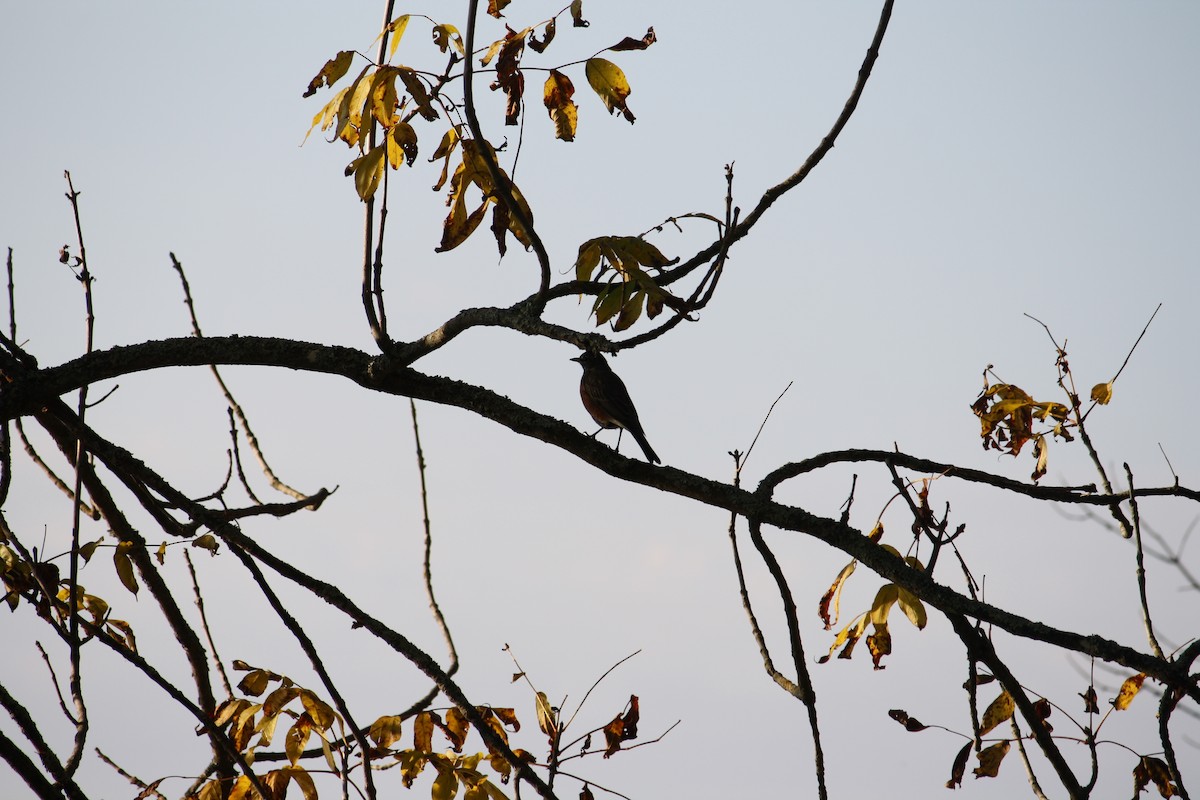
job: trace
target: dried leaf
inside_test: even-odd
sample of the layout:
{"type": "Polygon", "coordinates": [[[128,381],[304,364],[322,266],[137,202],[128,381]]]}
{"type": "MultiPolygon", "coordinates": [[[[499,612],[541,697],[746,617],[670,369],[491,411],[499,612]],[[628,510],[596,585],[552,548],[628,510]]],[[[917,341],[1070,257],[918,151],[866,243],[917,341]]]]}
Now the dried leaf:
{"type": "Polygon", "coordinates": [[[1010,742],[1005,740],[984,749],[978,754],[979,766],[972,771],[977,778],[984,777],[996,777],[1002,761],[1010,749],[1010,742]]]}
{"type": "Polygon", "coordinates": [[[1166,763],[1160,759],[1150,756],[1143,756],[1133,771],[1135,787],[1135,799],[1148,785],[1152,780],[1163,799],[1179,795],[1178,789],[1171,781],[1170,771],[1166,763]]]}
{"type": "Polygon", "coordinates": [[[621,41],[607,49],[615,51],[644,50],[657,41],[653,27],[649,27],[645,35],[640,39],[635,39],[631,37],[626,37],[621,41]]]}
{"type": "Polygon", "coordinates": [[[1111,400],[1113,392],[1113,383],[1111,382],[1097,384],[1091,389],[1090,396],[1092,400],[1101,405],[1107,405],[1111,400]]]}
{"type": "Polygon", "coordinates": [[[920,732],[925,730],[929,727],[925,725],[914,718],[910,717],[907,712],[901,709],[893,709],[888,712],[888,716],[901,724],[910,732],[920,732]]]}
{"type": "Polygon", "coordinates": [[[551,70],[544,87],[544,103],[555,126],[555,135],[558,139],[569,142],[574,140],[578,118],[578,108],[572,98],[575,91],[574,86],[567,76],[555,70],[551,70]]]}
{"type": "Polygon", "coordinates": [[[310,97],[322,86],[331,86],[346,74],[353,60],[354,51],[340,51],[336,56],[328,61],[310,82],[302,97],[310,97]]]}
{"type": "Polygon", "coordinates": [[[834,581],[821,598],[818,608],[818,613],[824,624],[825,630],[830,630],[833,624],[837,622],[840,611],[840,595],[847,579],[853,574],[857,564],[857,560],[853,560],[843,567],[834,581]]]}
{"type": "Polygon", "coordinates": [[[417,715],[414,721],[414,731],[413,735],[414,747],[417,751],[424,753],[428,753],[432,751],[432,735],[435,727],[432,712],[424,711],[417,715]]]}
{"type": "Polygon", "coordinates": [[[1085,701],[1085,713],[1095,714],[1099,713],[1098,698],[1094,686],[1089,686],[1086,692],[1078,694],[1085,701]]]}
{"type": "Polygon", "coordinates": [[[269,684],[274,674],[266,670],[258,669],[247,673],[238,684],[238,689],[243,693],[252,696],[257,696],[263,693],[269,684]]]}
{"type": "Polygon", "coordinates": [[[556,20],[552,17],[545,25],[542,39],[538,40],[535,35],[531,34],[528,39],[528,44],[531,49],[538,53],[543,53],[554,38],[556,31],[556,20]]]}
{"type": "Polygon", "coordinates": [[[962,780],[965,772],[965,768],[972,748],[972,743],[969,742],[960,749],[953,762],[951,776],[945,785],[949,789],[953,789],[961,787],[962,780]]]}
{"type": "Polygon", "coordinates": [[[574,27],[588,27],[591,23],[582,18],[582,0],[573,0],[570,6],[570,14],[572,18],[574,27]]]}
{"type": "Polygon", "coordinates": [[[337,715],[333,708],[323,701],[312,692],[308,690],[301,690],[300,698],[308,716],[316,728],[322,731],[327,730],[337,721],[337,715]]]}

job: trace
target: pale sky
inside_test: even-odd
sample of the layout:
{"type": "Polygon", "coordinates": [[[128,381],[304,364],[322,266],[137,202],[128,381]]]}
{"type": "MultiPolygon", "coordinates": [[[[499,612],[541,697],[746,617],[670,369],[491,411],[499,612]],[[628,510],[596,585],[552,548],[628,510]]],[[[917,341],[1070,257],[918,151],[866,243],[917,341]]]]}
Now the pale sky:
{"type": "MultiPolygon", "coordinates": [[[[1128,461],[1140,485],[1172,483],[1160,443],[1184,486],[1200,486],[1200,441],[1195,422],[1198,275],[1200,6],[1183,3],[925,3],[899,4],[860,108],[825,161],[734,250],[716,298],[695,323],[612,361],[637,402],[648,437],[667,465],[730,481],[730,449],[746,450],[769,405],[789,383],[742,478],[750,486],[773,467],[833,449],[890,448],[1025,480],[1034,463],[983,452],[971,411],[985,365],[1042,400],[1059,400],[1052,347],[1036,316],[1067,346],[1081,391],[1111,378],[1159,302],[1164,306],[1089,429],[1113,479],[1128,461]]],[[[83,350],[82,295],[56,252],[75,238],[62,173],[69,168],[82,195],[84,234],[95,282],[98,348],[189,333],[169,251],[185,263],[205,333],[273,335],[373,349],[358,297],[362,207],[343,171],[351,151],[303,134],[328,95],[300,97],[311,76],[339,49],[368,49],[380,26],[382,3],[306,4],[11,4],[0,13],[5,124],[0,130],[0,248],[13,248],[19,335],[43,366],[66,362],[83,350]]],[[[766,678],[737,597],[724,513],[601,475],[561,451],[455,409],[420,405],[421,432],[429,473],[436,588],[464,660],[459,682],[476,702],[515,706],[527,725],[514,744],[540,752],[532,701],[501,649],[507,642],[542,690],[573,707],[600,673],[630,652],[643,651],[600,685],[580,718],[604,725],[632,692],[641,698],[643,739],[683,721],[662,743],[572,769],[633,798],[815,794],[805,711],[766,678]]],[[[877,23],[878,5],[778,2],[739,5],[584,2],[587,30],[562,25],[546,55],[527,54],[526,66],[559,66],[654,25],[659,41],[645,52],[608,54],[628,75],[636,125],[608,115],[575,65],[578,141],[556,142],[540,99],[542,73],[529,72],[527,117],[517,177],[562,280],[584,239],[641,233],[675,214],[724,211],[724,164],[735,163],[735,202],[744,209],[801,163],[839,113],[877,23]]],[[[247,533],[343,590],[439,658],[444,654],[420,589],[421,515],[407,402],[321,376],[232,367],[224,370],[280,476],[300,488],[340,487],[318,514],[247,524],[247,533]]],[[[939,793],[963,739],[941,731],[907,734],[885,712],[901,707],[922,721],[968,731],[962,647],[936,612],[923,633],[896,619],[888,669],[874,673],[864,644],[852,660],[813,665],[832,797],[856,797],[884,780],[897,798],[939,793]]],[[[1030,503],[942,480],[932,496],[968,526],[962,552],[992,600],[1035,619],[1145,649],[1130,545],[1107,531],[1030,503]]],[[[415,339],[467,305],[506,305],[536,289],[536,261],[515,246],[500,264],[486,229],[452,254],[434,254],[445,209],[431,156],[441,130],[424,127],[416,167],[393,176],[386,293],[393,335],[415,339]]],[[[128,376],[88,421],[192,494],[211,492],[225,476],[226,412],[205,369],[128,376]]],[[[95,745],[145,780],[202,768],[207,746],[149,684],[88,647],[95,745]]],[[[494,329],[474,329],[417,367],[478,384],[591,432],[569,347],[494,329]]],[[[318,685],[307,662],[228,553],[198,562],[221,653],[318,685]]],[[[427,688],[411,667],[275,579],[328,651],[360,721],[405,708],[427,688]]],[[[857,472],[853,525],[867,531],[892,493],[885,469],[862,464],[808,476],[781,487],[780,499],[835,518],[857,472]]],[[[816,603],[848,557],[801,536],[770,533],[796,593],[810,661],[829,648],[816,603]]],[[[2,682],[52,718],[57,706],[31,636],[61,652],[25,607],[3,619],[2,682]]],[[[5,517],[29,541],[63,552],[70,509],[20,454],[5,517]]],[[[142,653],[181,680],[187,675],[150,598],[126,595],[102,557],[80,579],[135,625],[142,653]]],[[[1085,664],[996,635],[1024,685],[1079,713],[1085,664]]],[[[1195,636],[1198,599],[1162,562],[1150,560],[1151,599],[1165,638],[1177,645],[1195,636]]],[[[778,602],[763,566],[744,548],[754,598],[780,664],[788,663],[778,602]]],[[[1144,698],[1103,733],[1142,752],[1157,751],[1153,702],[1144,698]]],[[[1052,445],[1047,483],[1077,485],[1097,478],[1079,443],[1052,445]]],[[[1029,788],[1014,752],[996,780],[964,780],[971,797],[1016,797],[1029,788]]],[[[1177,542],[1197,514],[1183,502],[1161,500],[1141,509],[1157,530],[1177,542]]],[[[1134,755],[1108,746],[1097,796],[1127,792],[1134,755]]],[[[514,149],[519,135],[480,79],[486,135],[514,149]]],[[[869,605],[880,579],[861,568],[842,598],[843,624],[869,605]]],[[[434,70],[443,65],[414,20],[396,59],[434,70]]],[[[99,797],[137,793],[94,758],[80,778],[99,797]]],[[[653,238],[672,257],[709,241],[707,227],[653,238]]],[[[514,28],[541,20],[562,6],[516,1],[507,11],[514,28]]],[[[566,300],[550,310],[552,320],[588,331],[587,308],[566,300]]],[[[1197,723],[1177,717],[1181,762],[1197,761],[1197,723]]],[[[904,551],[909,523],[893,503],[884,540],[904,551]]],[[[8,768],[0,768],[0,797],[24,797],[8,768]]],[[[461,11],[410,7],[465,29],[461,11]]],[[[190,604],[181,555],[165,567],[190,604]]],[[[1099,674],[1103,701],[1125,675],[1099,674]]],[[[69,729],[54,720],[55,744],[66,749],[69,729]]],[[[962,588],[948,563],[938,580],[962,588]]],[[[1067,755],[1083,771],[1082,746],[1067,755]]]]}

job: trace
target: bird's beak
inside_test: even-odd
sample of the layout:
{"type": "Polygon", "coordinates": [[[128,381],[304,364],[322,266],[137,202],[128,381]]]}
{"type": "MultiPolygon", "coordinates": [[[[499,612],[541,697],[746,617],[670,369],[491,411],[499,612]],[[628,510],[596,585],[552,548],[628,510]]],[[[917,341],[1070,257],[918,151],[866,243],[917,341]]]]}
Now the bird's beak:
{"type": "Polygon", "coordinates": [[[583,362],[582,361],[583,357],[581,354],[580,356],[574,357],[569,360],[579,363],[583,362]]]}

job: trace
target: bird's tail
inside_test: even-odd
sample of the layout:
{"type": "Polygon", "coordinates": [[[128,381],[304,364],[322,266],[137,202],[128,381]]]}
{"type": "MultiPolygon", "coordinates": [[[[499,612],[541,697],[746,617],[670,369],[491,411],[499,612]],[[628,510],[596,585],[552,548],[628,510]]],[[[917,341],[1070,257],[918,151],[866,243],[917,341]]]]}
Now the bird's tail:
{"type": "Polygon", "coordinates": [[[645,456],[649,462],[655,464],[662,462],[650,445],[642,431],[630,429],[630,433],[642,450],[645,456]]]}

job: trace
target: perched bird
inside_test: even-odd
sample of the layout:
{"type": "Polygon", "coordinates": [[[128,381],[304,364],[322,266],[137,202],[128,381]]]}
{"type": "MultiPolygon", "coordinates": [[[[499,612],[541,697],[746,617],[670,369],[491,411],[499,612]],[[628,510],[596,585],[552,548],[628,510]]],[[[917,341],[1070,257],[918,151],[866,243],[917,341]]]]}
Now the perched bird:
{"type": "Polygon", "coordinates": [[[623,382],[611,369],[602,355],[589,350],[572,359],[582,365],[583,373],[580,385],[580,393],[583,405],[601,429],[626,429],[639,445],[650,463],[660,463],[660,459],[647,441],[635,407],[623,382]]]}

